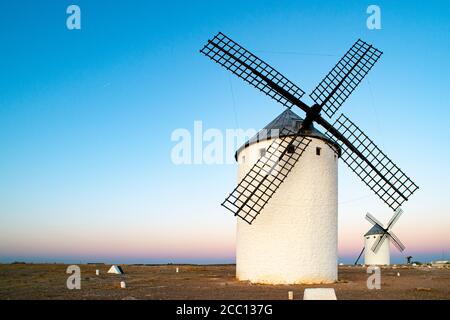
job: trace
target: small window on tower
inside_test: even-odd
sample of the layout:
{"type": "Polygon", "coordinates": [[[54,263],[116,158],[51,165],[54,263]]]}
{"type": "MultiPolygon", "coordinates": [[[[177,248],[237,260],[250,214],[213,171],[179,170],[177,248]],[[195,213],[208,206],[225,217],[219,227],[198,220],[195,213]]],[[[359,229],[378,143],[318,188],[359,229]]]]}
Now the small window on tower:
{"type": "Polygon", "coordinates": [[[374,240],[376,237],[377,236],[373,236],[374,240]]]}
{"type": "Polygon", "coordinates": [[[265,156],[266,152],[266,149],[265,148],[261,148],[260,151],[260,157],[261,157],[265,156]]]}
{"type": "Polygon", "coordinates": [[[316,155],[319,156],[320,156],[321,152],[321,148],[320,147],[316,147],[316,155]]]}
{"type": "Polygon", "coordinates": [[[289,144],[287,148],[287,153],[291,154],[295,153],[295,146],[291,144],[289,144]]]}

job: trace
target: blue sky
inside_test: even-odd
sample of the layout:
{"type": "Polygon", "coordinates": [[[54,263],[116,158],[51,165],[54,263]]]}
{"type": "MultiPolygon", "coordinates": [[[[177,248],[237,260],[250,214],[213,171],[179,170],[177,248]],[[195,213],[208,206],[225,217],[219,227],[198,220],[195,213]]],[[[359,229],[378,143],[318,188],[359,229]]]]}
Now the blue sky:
{"type": "MultiPolygon", "coordinates": [[[[219,205],[235,184],[235,165],[207,165],[175,166],[171,160],[171,133],[178,128],[193,129],[194,120],[202,120],[204,128],[261,128],[282,111],[282,107],[211,62],[197,52],[207,39],[222,31],[268,62],[303,89],[309,93],[358,37],[384,51],[383,57],[342,108],[421,188],[404,207],[405,213],[396,227],[396,232],[413,256],[427,260],[450,254],[449,148],[450,4],[446,1],[147,1],[18,1],[0,3],[0,70],[0,261],[6,262],[17,259],[39,261],[85,261],[89,260],[163,262],[167,261],[226,262],[234,260],[234,220],[219,205]],[[66,27],[66,7],[73,3],[79,5],[82,13],[82,30],[69,31],[66,27]],[[382,30],[368,30],[366,9],[369,4],[379,4],[382,14],[382,30]]],[[[370,227],[363,218],[367,210],[382,220],[388,220],[392,213],[342,164],[339,169],[339,224],[341,261],[351,261],[362,245],[362,234],[370,227]]]]}

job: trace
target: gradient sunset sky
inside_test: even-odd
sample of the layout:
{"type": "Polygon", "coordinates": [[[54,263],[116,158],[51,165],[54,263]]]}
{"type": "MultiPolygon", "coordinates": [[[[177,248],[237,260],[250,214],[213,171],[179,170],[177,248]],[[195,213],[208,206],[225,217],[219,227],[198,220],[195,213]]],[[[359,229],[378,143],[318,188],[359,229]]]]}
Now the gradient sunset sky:
{"type": "MultiPolygon", "coordinates": [[[[171,162],[172,132],[180,127],[193,131],[194,121],[202,121],[204,129],[261,128],[283,111],[283,107],[201,55],[199,50],[208,38],[222,31],[273,66],[304,90],[309,93],[359,37],[385,52],[382,58],[341,109],[360,127],[421,187],[403,207],[405,212],[394,229],[407,248],[403,255],[392,249],[395,262],[404,262],[404,256],[411,255],[417,260],[427,261],[450,257],[450,39],[450,1],[120,1],[30,1],[17,0],[0,3],[0,187],[0,261],[153,263],[182,262],[209,263],[234,262],[235,218],[219,205],[235,186],[236,165],[176,165],[171,162]],[[70,31],[66,28],[66,9],[72,3],[81,7],[82,30],[70,31]],[[367,30],[366,10],[369,4],[379,4],[382,14],[382,30],[367,30]]],[[[363,245],[363,235],[371,226],[363,217],[368,211],[385,223],[393,213],[342,162],[339,167],[339,255],[342,262],[353,262],[363,245]]]]}

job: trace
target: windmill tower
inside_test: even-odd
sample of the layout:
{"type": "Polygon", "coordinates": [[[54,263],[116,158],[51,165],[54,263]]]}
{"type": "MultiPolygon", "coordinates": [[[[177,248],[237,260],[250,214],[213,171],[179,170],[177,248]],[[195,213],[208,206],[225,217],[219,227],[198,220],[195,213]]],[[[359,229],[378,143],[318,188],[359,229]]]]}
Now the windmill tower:
{"type": "Polygon", "coordinates": [[[396,223],[403,212],[402,208],[398,208],[388,223],[386,228],[373,216],[369,213],[366,214],[366,219],[373,224],[372,228],[364,235],[364,247],[355,263],[356,265],[363,252],[365,252],[364,260],[366,265],[390,265],[390,244],[392,243],[400,252],[404,251],[405,247],[399,239],[393,232],[392,229],[395,223],[396,223]]]}
{"type": "Polygon", "coordinates": [[[279,130],[278,134],[269,133],[269,138],[257,136],[237,152],[237,158],[245,160],[239,166],[238,185],[221,205],[240,218],[237,228],[237,278],[259,283],[329,283],[337,280],[337,159],[339,155],[355,174],[391,208],[395,211],[418,187],[348,118],[342,114],[331,124],[322,115],[322,111],[330,120],[381,56],[382,52],[361,40],[357,41],[312,92],[310,96],[315,103],[311,107],[300,100],[305,92],[273,68],[222,33],[218,33],[199,51],[289,109],[296,106],[306,114],[303,120],[288,109],[270,125],[279,130]],[[315,128],[314,124],[321,126],[325,133],[323,134],[315,128]]]}
{"type": "Polygon", "coordinates": [[[366,265],[390,265],[390,240],[386,239],[379,247],[376,253],[371,249],[380,239],[384,235],[384,230],[375,224],[364,236],[364,247],[369,249],[365,251],[365,255],[364,260],[366,265]]]}
{"type": "MultiPolygon", "coordinates": [[[[340,147],[313,127],[302,136],[308,138],[308,147],[302,152],[301,161],[296,165],[265,207],[264,212],[251,225],[240,218],[237,223],[236,253],[237,279],[261,283],[315,283],[334,282],[337,278],[337,184],[338,180],[337,161],[340,151],[340,147]]],[[[287,138],[302,125],[303,120],[288,108],[236,152],[238,163],[238,181],[242,180],[258,160],[267,153],[272,141],[266,139],[265,135],[274,136],[279,132],[277,143],[287,138]]]]}

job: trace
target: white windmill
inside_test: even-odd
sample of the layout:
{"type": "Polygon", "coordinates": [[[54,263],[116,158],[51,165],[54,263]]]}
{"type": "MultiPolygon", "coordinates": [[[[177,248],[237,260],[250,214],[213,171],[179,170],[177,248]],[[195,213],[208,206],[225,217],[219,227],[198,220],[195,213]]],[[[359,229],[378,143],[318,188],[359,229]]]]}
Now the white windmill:
{"type": "Polygon", "coordinates": [[[365,252],[364,260],[366,265],[390,265],[390,242],[401,252],[404,252],[405,247],[399,239],[393,232],[392,229],[394,225],[398,220],[403,211],[401,208],[398,208],[388,223],[386,227],[373,216],[369,213],[366,214],[366,219],[373,224],[372,228],[364,235],[364,246],[360,254],[355,263],[356,266],[363,252],[365,252]]]}
{"type": "MultiPolygon", "coordinates": [[[[337,277],[337,189],[338,175],[337,166],[340,149],[338,145],[317,130],[312,127],[303,133],[308,140],[302,138],[297,142],[295,150],[289,150],[289,155],[301,158],[280,187],[277,193],[271,194],[270,185],[274,181],[266,181],[268,187],[261,189],[261,197],[272,197],[265,207],[264,212],[251,225],[247,222],[254,219],[248,214],[245,220],[239,219],[237,223],[236,254],[237,275],[239,279],[262,283],[316,283],[333,282],[337,277]]],[[[238,180],[242,181],[258,160],[265,155],[268,162],[278,160],[276,154],[269,156],[274,148],[290,139],[290,133],[296,132],[303,122],[301,118],[289,109],[287,109],[235,153],[238,164],[238,180]],[[261,137],[267,132],[273,135],[279,130],[279,139],[271,145],[272,139],[268,140],[261,137]]],[[[274,180],[280,171],[287,173],[287,168],[281,169],[285,164],[281,161],[273,174],[274,180]]],[[[266,169],[270,171],[270,166],[266,165],[266,169]]]]}
{"type": "Polygon", "coordinates": [[[357,41],[312,92],[310,96],[315,103],[311,107],[300,100],[305,92],[273,68],[222,33],[218,33],[199,51],[289,109],[284,112],[269,125],[267,135],[260,133],[237,151],[236,156],[239,161],[239,184],[221,205],[240,218],[237,224],[236,261],[237,279],[259,283],[329,283],[337,280],[337,160],[340,156],[354,173],[395,211],[418,188],[355,124],[342,114],[332,125],[321,115],[322,111],[331,119],[337,111],[381,56],[382,52],[361,40],[357,41]],[[290,110],[294,106],[300,108],[306,115],[303,120],[290,110]],[[321,126],[326,134],[318,131],[313,124],[321,126]]]}

